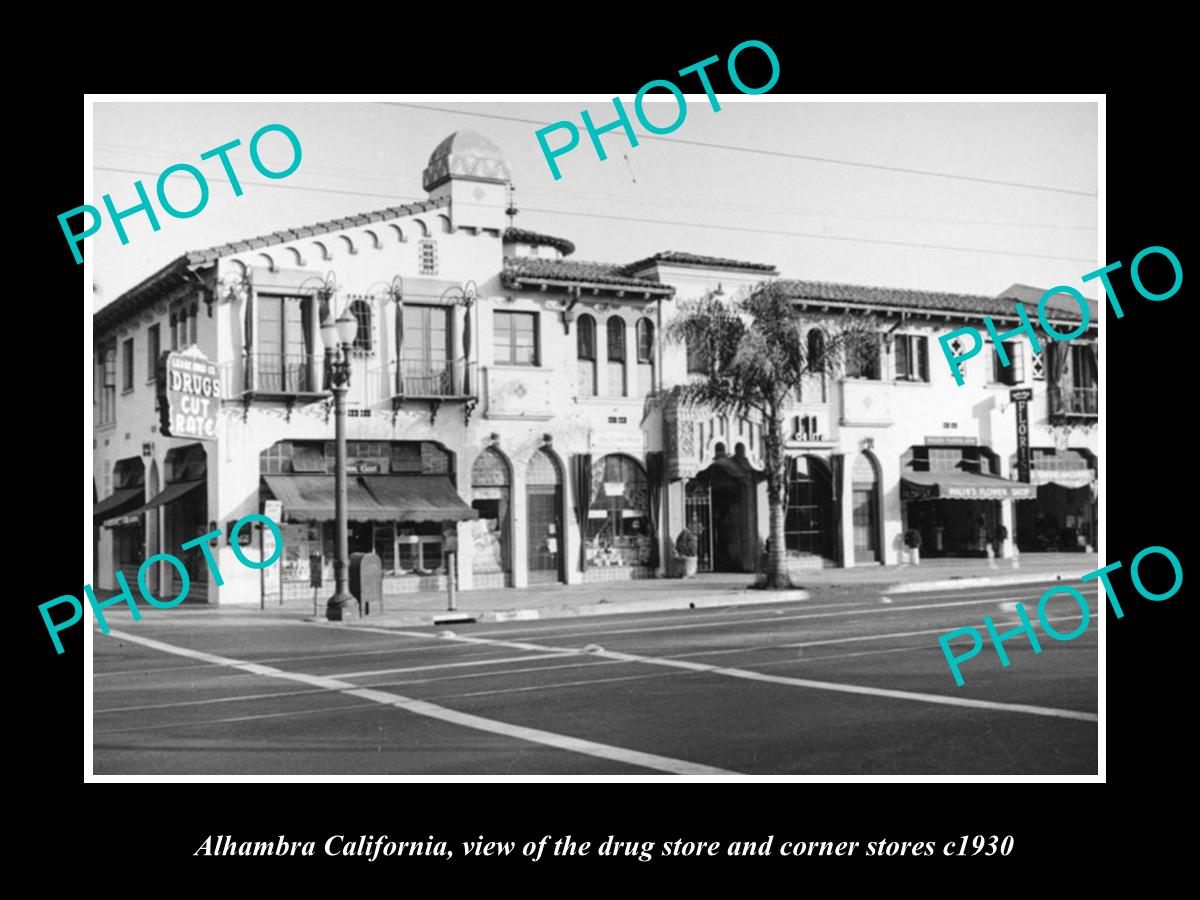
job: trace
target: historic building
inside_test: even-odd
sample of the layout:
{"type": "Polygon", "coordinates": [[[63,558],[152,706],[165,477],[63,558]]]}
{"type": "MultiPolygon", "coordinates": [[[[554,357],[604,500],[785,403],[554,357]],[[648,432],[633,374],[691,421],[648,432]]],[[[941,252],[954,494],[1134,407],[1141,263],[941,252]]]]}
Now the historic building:
{"type": "MultiPolygon", "coordinates": [[[[348,308],[360,326],[353,346],[348,425],[350,550],[380,555],[386,593],[445,589],[448,538],[456,538],[458,583],[464,589],[659,576],[671,573],[674,538],[686,524],[698,534],[704,570],[754,571],[768,529],[759,422],[719,416],[680,403],[677,389],[697,366],[685,348],[661,340],[680,302],[711,293],[730,297],[780,273],[771,265],[667,251],[625,264],[577,261],[571,241],[511,227],[509,170],[498,147],[476,133],[460,130],[435,148],[423,178],[428,200],[186,253],[95,313],[94,500],[96,584],[111,588],[120,569],[132,585],[141,561],[158,552],[182,556],[197,600],[246,605],[331,593],[333,541],[333,426],[319,325],[348,308]],[[278,514],[284,533],[283,563],[260,574],[235,562],[229,526],[247,513],[278,514]],[[180,553],[181,543],[219,529],[211,550],[225,581],[217,585],[199,547],[180,553]],[[167,378],[195,389],[180,410],[167,406],[167,378]]],[[[1017,324],[1011,299],[786,281],[799,313],[814,325],[869,311],[880,323],[878,353],[841,375],[805,384],[788,419],[787,547],[794,566],[896,564],[905,529],[921,532],[923,555],[980,554],[1001,523],[1023,551],[1094,546],[1097,400],[1096,332],[1036,355],[1013,343],[1014,366],[1000,369],[990,348],[965,363],[966,385],[957,387],[937,347],[937,336],[990,314],[1003,329],[1017,324]],[[1011,387],[1029,387],[1030,483],[1016,482],[1017,430],[1011,387]]],[[[162,597],[176,594],[171,570],[160,565],[149,583],[162,597]]],[[[258,553],[261,538],[246,528],[236,539],[258,553]]]]}

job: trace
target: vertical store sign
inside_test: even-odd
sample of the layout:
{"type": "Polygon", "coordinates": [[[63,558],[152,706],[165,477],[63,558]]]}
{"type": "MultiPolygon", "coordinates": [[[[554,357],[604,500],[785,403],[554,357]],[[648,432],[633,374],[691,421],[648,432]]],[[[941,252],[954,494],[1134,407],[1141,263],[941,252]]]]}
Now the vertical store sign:
{"type": "Polygon", "coordinates": [[[220,387],[219,368],[194,345],[183,351],[170,351],[163,354],[159,362],[158,395],[161,433],[166,436],[207,440],[215,440],[217,413],[220,407],[220,387]]]}
{"type": "MultiPolygon", "coordinates": [[[[277,597],[282,605],[282,587],[281,578],[283,565],[274,565],[261,570],[263,578],[262,588],[263,606],[267,597],[277,597]]],[[[270,528],[260,527],[262,561],[273,558],[277,551],[276,546],[275,534],[270,528]]],[[[282,524],[282,502],[277,500],[265,500],[264,505],[264,515],[273,522],[282,524]]]]}
{"type": "Polygon", "coordinates": [[[1025,483],[1030,483],[1030,455],[1028,409],[1028,402],[1032,397],[1032,388],[1022,388],[1010,390],[1010,398],[1016,405],[1017,457],[1018,481],[1025,483]]]}

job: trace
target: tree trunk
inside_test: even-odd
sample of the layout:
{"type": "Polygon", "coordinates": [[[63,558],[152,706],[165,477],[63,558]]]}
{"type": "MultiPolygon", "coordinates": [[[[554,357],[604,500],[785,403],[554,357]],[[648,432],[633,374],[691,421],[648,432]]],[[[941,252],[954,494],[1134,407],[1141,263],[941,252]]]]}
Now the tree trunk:
{"type": "Polygon", "coordinates": [[[785,589],[793,586],[787,571],[784,531],[786,491],[785,478],[785,460],[783,452],[782,424],[779,415],[773,411],[764,424],[764,455],[766,467],[769,510],[769,546],[765,576],[765,586],[769,589],[785,589]]]}

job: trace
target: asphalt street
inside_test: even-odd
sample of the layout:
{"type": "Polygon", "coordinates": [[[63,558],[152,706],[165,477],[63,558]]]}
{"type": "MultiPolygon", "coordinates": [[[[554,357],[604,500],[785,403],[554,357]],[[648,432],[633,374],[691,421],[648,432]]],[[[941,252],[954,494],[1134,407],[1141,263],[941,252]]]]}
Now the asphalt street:
{"type": "MultiPolygon", "coordinates": [[[[1037,629],[1043,652],[1036,654],[1023,634],[1005,642],[1011,665],[1004,669],[985,634],[983,652],[961,666],[966,684],[956,687],[937,637],[960,626],[978,626],[990,614],[1001,632],[1020,625],[1011,603],[1021,600],[1036,623],[1036,601],[1045,586],[1025,585],[884,597],[871,593],[819,595],[802,602],[674,612],[404,629],[310,622],[255,610],[149,609],[138,623],[110,608],[111,636],[95,630],[92,710],[94,774],[377,775],[1095,774],[1097,770],[1098,632],[1097,593],[1088,588],[1091,623],[1080,638],[1058,642],[1037,629]]],[[[1081,609],[1067,596],[1050,603],[1051,623],[1063,634],[1080,625],[1081,609]]]]}

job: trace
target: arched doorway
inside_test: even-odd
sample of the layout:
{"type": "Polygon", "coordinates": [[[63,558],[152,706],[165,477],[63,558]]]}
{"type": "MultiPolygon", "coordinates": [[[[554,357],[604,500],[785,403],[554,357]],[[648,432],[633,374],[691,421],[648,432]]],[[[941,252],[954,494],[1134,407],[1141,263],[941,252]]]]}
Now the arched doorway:
{"type": "Polygon", "coordinates": [[[474,582],[476,587],[511,587],[511,478],[509,465],[501,453],[494,447],[487,447],[477,458],[472,469],[472,507],[479,512],[479,519],[471,523],[473,542],[473,564],[474,582]]]}
{"type": "Polygon", "coordinates": [[[827,463],[814,456],[789,457],[787,472],[787,505],[785,519],[785,545],[788,553],[803,557],[835,558],[834,535],[835,512],[832,473],[827,463]]]}
{"type": "Polygon", "coordinates": [[[756,484],[762,477],[745,456],[743,447],[739,445],[737,454],[731,458],[726,452],[723,444],[719,442],[714,447],[714,462],[699,474],[686,490],[690,499],[688,513],[698,527],[692,528],[701,544],[707,543],[711,549],[711,570],[721,572],[752,572],[756,570],[760,547],[757,516],[757,497],[756,484]],[[708,516],[707,530],[699,519],[706,507],[708,516]]]}
{"type": "Polygon", "coordinates": [[[877,461],[865,450],[855,460],[851,473],[854,550],[855,563],[869,563],[880,562],[879,513],[879,488],[880,480],[877,461]]]}
{"type": "Polygon", "coordinates": [[[563,476],[558,461],[543,447],[533,454],[526,470],[526,504],[528,579],[530,584],[560,582],[564,580],[562,563],[565,538],[561,514],[563,476]]]}

